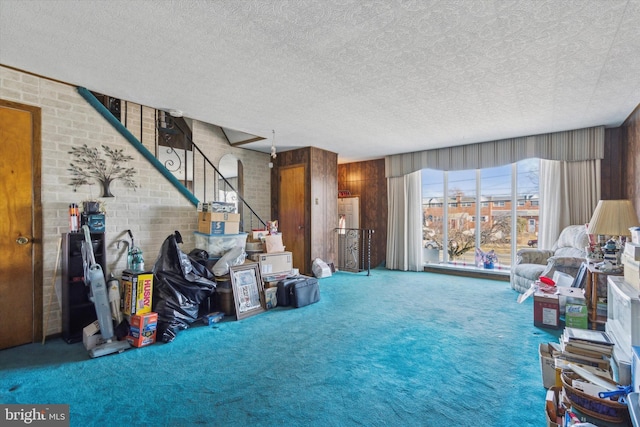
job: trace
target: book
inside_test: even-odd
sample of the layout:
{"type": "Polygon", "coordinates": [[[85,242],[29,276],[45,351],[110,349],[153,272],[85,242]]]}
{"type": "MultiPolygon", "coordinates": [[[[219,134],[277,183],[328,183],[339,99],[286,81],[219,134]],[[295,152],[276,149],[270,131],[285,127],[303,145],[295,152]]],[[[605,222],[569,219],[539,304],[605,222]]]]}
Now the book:
{"type": "Polygon", "coordinates": [[[592,342],[572,339],[564,332],[560,337],[560,343],[563,349],[563,350],[594,357],[600,357],[603,355],[610,356],[613,351],[613,345],[607,345],[597,344],[592,342]]]}
{"type": "Polygon", "coordinates": [[[555,358],[556,361],[561,360],[567,363],[577,363],[581,365],[589,366],[601,369],[606,371],[610,369],[610,361],[603,359],[593,359],[576,355],[569,353],[563,352],[562,354],[555,358]]]}
{"type": "Polygon", "coordinates": [[[605,331],[601,331],[585,329],[580,329],[576,328],[566,327],[564,331],[564,335],[566,336],[569,341],[577,341],[590,343],[598,345],[609,346],[613,346],[614,342],[605,331]]]}

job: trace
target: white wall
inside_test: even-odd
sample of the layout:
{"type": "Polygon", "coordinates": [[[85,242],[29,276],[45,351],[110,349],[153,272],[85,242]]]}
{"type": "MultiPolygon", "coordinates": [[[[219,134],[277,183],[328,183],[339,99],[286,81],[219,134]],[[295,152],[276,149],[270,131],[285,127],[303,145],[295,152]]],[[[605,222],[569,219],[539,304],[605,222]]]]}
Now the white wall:
{"type": "MultiPolygon", "coordinates": [[[[99,200],[106,202],[107,271],[118,275],[126,266],[125,245],[119,251],[115,244],[122,239],[128,240],[126,229],[132,230],[136,243],[143,251],[147,267],[152,267],[164,239],[175,230],[180,231],[184,239],[183,251],[189,252],[194,246],[193,231],[197,229],[196,208],[157,171],[100,115],[78,94],[75,87],[37,77],[0,66],[0,98],[42,108],[42,190],[43,230],[43,284],[44,318],[50,315],[46,334],[61,332],[61,320],[59,304],[52,288],[52,283],[59,237],[68,230],[68,205],[99,196],[101,191],[98,185],[79,187],[76,193],[69,184],[71,176],[67,170],[71,159],[69,152],[72,147],[84,144],[102,150],[101,144],[122,150],[135,159],[127,165],[137,168],[136,182],[141,186],[134,190],[126,187],[116,180],[110,190],[116,197],[99,200]]],[[[244,164],[245,188],[245,199],[265,221],[270,216],[270,175],[268,154],[231,147],[216,126],[194,121],[193,138],[196,144],[205,150],[208,157],[216,166],[223,154],[232,153],[244,164]]],[[[153,153],[153,139],[145,135],[153,135],[153,121],[149,126],[146,114],[143,142],[153,153]]],[[[128,102],[130,117],[139,116],[139,106],[128,102]]],[[[139,124],[129,123],[133,135],[140,136],[132,129],[139,129],[139,124]]],[[[60,268],[55,282],[60,286],[60,268]]]]}

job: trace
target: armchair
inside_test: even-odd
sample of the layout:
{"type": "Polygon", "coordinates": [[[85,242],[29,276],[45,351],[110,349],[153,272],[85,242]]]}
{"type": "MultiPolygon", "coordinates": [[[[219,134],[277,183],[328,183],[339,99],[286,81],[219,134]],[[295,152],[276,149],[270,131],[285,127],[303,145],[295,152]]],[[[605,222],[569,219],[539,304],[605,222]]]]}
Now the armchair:
{"type": "Polygon", "coordinates": [[[573,225],[565,228],[561,233],[557,241],[550,250],[525,248],[518,251],[516,263],[511,270],[511,287],[521,293],[529,289],[532,283],[541,276],[552,277],[555,270],[575,277],[581,265],[586,259],[585,247],[589,246],[589,238],[585,225],[573,225]]]}

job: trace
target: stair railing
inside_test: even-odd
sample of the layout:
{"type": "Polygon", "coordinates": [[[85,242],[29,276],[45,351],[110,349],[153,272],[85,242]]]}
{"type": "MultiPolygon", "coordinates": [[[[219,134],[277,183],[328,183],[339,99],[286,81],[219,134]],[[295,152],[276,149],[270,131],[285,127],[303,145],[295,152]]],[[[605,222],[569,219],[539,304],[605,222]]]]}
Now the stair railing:
{"type": "Polygon", "coordinates": [[[118,118],[89,91],[85,88],[77,87],[78,92],[122,135],[170,182],[195,206],[211,201],[218,202],[226,202],[235,200],[220,200],[220,194],[228,195],[233,193],[239,202],[238,209],[241,214],[241,230],[245,231],[254,229],[254,217],[256,222],[256,228],[266,228],[266,223],[238,192],[228,179],[222,175],[218,169],[192,140],[189,135],[177,126],[167,126],[170,117],[165,112],[153,109],[154,113],[154,138],[156,146],[156,154],[151,153],[142,143],[145,121],[143,113],[144,106],[140,106],[139,130],[139,139],[131,132],[128,117],[129,112],[125,105],[124,112],[120,111],[122,118],[118,118]],[[169,138],[163,137],[164,146],[169,150],[171,158],[163,162],[159,159],[160,155],[158,140],[158,134],[167,135],[180,135],[183,141],[184,150],[171,142],[169,138]],[[250,212],[248,228],[246,226],[243,213],[245,208],[250,212]],[[207,176],[213,174],[213,184],[207,189],[207,176]],[[164,127],[158,119],[162,115],[164,127]],[[195,194],[202,195],[200,200],[195,194]],[[200,163],[200,167],[195,166],[200,163]],[[182,176],[182,180],[177,177],[182,176]]]}

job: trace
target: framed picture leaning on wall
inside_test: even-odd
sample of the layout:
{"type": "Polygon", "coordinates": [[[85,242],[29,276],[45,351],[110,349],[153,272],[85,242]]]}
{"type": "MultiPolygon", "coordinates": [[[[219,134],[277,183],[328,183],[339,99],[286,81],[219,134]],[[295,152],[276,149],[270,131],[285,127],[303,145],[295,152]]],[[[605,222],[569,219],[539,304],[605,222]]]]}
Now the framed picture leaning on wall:
{"type": "Polygon", "coordinates": [[[264,293],[262,280],[258,263],[245,263],[245,264],[230,267],[230,274],[237,321],[265,311],[263,300],[264,293]]]}

